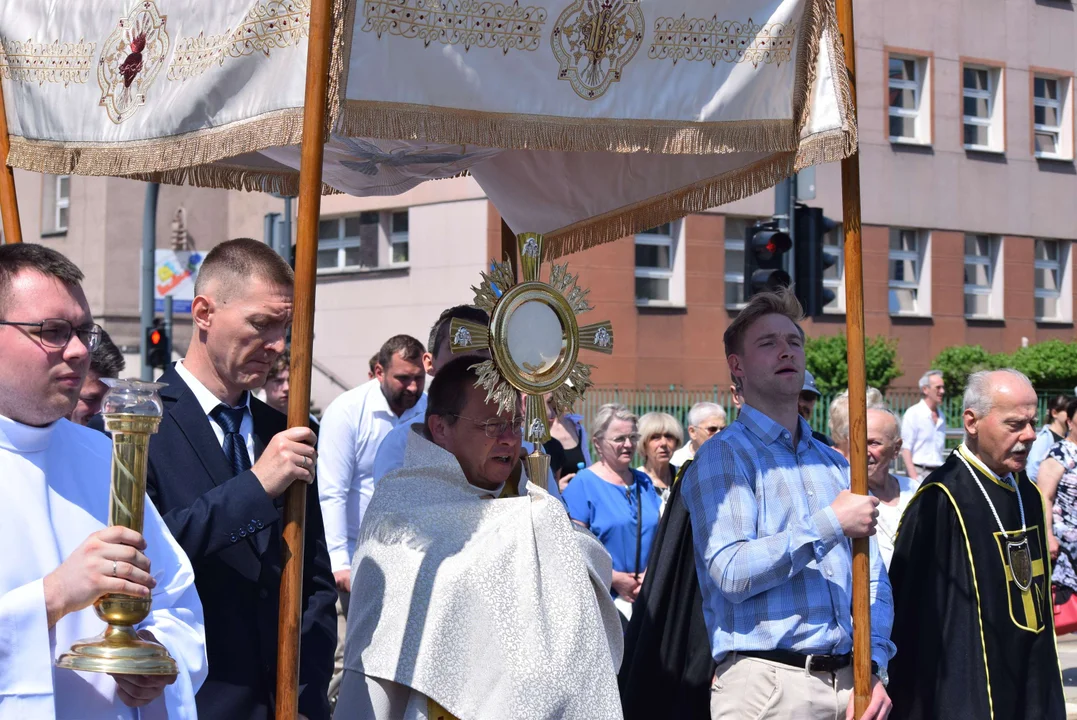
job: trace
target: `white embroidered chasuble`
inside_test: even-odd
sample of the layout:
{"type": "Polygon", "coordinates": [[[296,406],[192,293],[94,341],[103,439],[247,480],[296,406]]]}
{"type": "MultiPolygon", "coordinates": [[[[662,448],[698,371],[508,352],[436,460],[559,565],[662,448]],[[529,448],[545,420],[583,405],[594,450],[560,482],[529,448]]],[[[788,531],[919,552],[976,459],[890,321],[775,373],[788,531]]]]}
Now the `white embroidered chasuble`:
{"type": "Polygon", "coordinates": [[[4,547],[4,559],[0,564],[0,720],[74,720],[196,718],[194,696],[207,674],[203,610],[195,588],[192,566],[148,498],[145,504],[144,536],[156,586],[152,592],[153,611],[139,628],[147,629],[166,647],[179,666],[179,676],[158,699],[138,710],[128,708],[117,696],[115,680],[106,674],[76,672],[54,667],[54,660],[75,642],[101,633],[106,626],[89,607],[61,618],[52,630],[48,627],[42,578],[60,565],[91,534],[107,526],[112,445],[105,435],[62,419],[45,428],[30,427],[0,416],[0,502],[5,518],[0,524],[0,547],[4,547]]]}
{"type": "MultiPolygon", "coordinates": [[[[612,565],[607,552],[591,534],[576,529],[561,504],[529,482],[526,496],[483,500],[467,482],[455,457],[416,433],[409,435],[405,466],[382,479],[367,511],[352,567],[353,583],[344,664],[346,670],[377,682],[406,686],[411,692],[405,719],[424,718],[425,704],[415,699],[416,692],[433,700],[459,720],[597,720],[622,718],[616,676],[623,650],[622,628],[609,593],[612,565]]],[[[346,717],[360,716],[363,708],[337,708],[346,717]]]]}

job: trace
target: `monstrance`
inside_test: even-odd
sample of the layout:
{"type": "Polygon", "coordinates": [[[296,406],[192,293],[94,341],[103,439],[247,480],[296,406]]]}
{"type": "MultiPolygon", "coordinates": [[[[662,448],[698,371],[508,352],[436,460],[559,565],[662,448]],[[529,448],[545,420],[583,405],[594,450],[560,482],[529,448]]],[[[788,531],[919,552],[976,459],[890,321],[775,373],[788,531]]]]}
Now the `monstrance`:
{"type": "Polygon", "coordinates": [[[567,263],[551,265],[548,283],[542,280],[543,235],[533,233],[517,234],[522,280],[518,285],[510,262],[492,263],[490,273],[482,273],[482,284],[475,288],[475,305],[489,314],[489,326],[458,319],[451,320],[450,331],[452,353],[460,354],[489,350],[492,358],[479,364],[479,385],[487,390],[487,401],[496,401],[502,413],[515,411],[518,392],[524,401],[524,439],[534,444],[534,451],[525,458],[529,479],[540,487],[549,470],[549,458],[541,446],[551,435],[544,397],[548,394],[557,415],[568,412],[591,384],[591,366],[577,360],[580,348],[610,354],[613,350],[613,329],[609,321],[580,326],[576,317],[594,308],[587,301],[588,290],[577,285],[578,275],[569,275],[567,263]]]}

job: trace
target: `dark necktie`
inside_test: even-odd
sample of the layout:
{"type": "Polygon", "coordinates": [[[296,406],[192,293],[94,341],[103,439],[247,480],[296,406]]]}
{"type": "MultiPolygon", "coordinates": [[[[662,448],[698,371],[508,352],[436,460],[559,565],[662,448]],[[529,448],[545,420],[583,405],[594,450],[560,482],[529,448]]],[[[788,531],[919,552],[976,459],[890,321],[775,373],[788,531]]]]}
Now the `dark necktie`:
{"type": "Polygon", "coordinates": [[[224,431],[224,438],[222,448],[231,466],[234,476],[238,475],[252,467],[245,440],[240,432],[241,424],[247,410],[246,406],[234,408],[221,404],[211,411],[210,415],[224,431]]]}

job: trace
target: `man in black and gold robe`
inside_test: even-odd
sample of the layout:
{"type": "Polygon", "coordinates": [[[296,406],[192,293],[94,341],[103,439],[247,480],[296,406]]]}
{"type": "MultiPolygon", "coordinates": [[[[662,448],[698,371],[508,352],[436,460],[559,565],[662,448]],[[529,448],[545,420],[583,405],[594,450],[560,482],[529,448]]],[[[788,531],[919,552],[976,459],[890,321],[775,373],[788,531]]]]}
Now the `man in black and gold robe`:
{"type": "Polygon", "coordinates": [[[889,696],[894,700],[891,718],[933,718],[1061,720],[1067,716],[1054,634],[1050,579],[1051,575],[1041,495],[1023,472],[1036,431],[1037,397],[1027,378],[1011,369],[972,374],[964,398],[965,441],[918,491],[903,515],[890,570],[895,602],[893,638],[898,652],[890,664],[889,696]]]}

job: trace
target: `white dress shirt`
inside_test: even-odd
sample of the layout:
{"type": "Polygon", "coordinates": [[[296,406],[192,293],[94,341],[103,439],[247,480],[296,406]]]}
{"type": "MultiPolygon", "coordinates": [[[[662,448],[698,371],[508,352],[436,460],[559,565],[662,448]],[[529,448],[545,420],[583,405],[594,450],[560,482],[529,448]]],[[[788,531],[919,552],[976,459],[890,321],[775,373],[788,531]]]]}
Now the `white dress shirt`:
{"type": "Polygon", "coordinates": [[[382,442],[395,426],[418,421],[426,414],[426,394],[422,396],[415,406],[398,416],[391,410],[378,381],[374,379],[337,397],[327,408],[322,417],[317,468],[319,495],[332,571],[349,570],[363,515],[373,493],[375,485],[375,458],[382,442]]]}
{"type": "Polygon", "coordinates": [[[207,675],[203,610],[196,591],[191,563],[172,537],[152,502],[145,498],[143,532],[156,585],[151,592],[152,612],[138,627],[149,630],[177,662],[179,672],[175,682],[164,689],[163,695],[140,709],[129,708],[118,698],[116,681],[108,674],[80,672],[57,668],[54,663],[74,642],[99,635],[106,628],[91,606],[64,616],[51,629],[48,625],[43,578],[70,556],[90,535],[108,526],[112,446],[105,435],[62,419],[44,428],[31,427],[0,416],[0,507],[6,509],[0,527],[0,543],[7,551],[0,565],[0,720],[192,720],[197,716],[194,697],[207,675]]]}
{"type": "Polygon", "coordinates": [[[695,452],[693,448],[690,439],[686,444],[674,452],[671,458],[671,464],[679,469],[686,463],[694,459],[695,452]]]}
{"type": "MultiPolygon", "coordinates": [[[[225,403],[217,397],[183,365],[183,360],[179,360],[175,366],[177,372],[185,382],[194,395],[203,411],[210,420],[210,425],[219,443],[223,449],[225,431],[210,414],[217,406],[225,403]]],[[[244,414],[240,427],[240,433],[243,437],[247,448],[249,458],[252,465],[256,460],[256,450],[253,431],[253,418],[249,409],[250,393],[244,393],[244,401],[241,405],[249,410],[244,414]]]]}
{"type": "Polygon", "coordinates": [[[945,419],[939,407],[937,421],[933,420],[931,411],[924,400],[907,409],[903,417],[901,434],[904,448],[910,451],[914,465],[936,468],[943,464],[945,456],[946,430],[945,419]]]}
{"type": "Polygon", "coordinates": [[[885,565],[888,570],[894,550],[897,532],[902,514],[919,487],[921,483],[904,475],[892,474],[899,484],[899,495],[897,505],[893,506],[881,503],[877,506],[878,512],[876,537],[878,542],[879,551],[885,565]]]}

